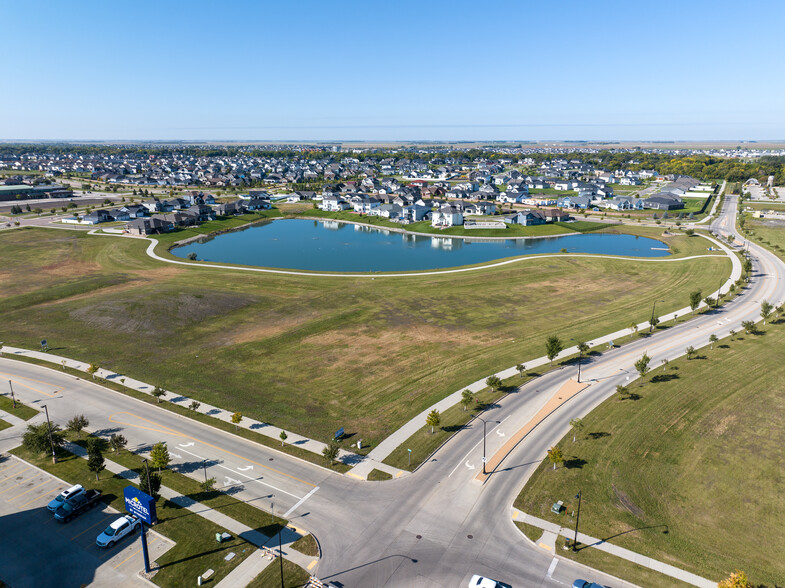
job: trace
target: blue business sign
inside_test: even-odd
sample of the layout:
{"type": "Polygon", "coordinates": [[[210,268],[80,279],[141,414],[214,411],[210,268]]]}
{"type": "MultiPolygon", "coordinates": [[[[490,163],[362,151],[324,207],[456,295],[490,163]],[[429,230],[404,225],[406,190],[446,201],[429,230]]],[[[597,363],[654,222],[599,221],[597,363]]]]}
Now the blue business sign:
{"type": "Polygon", "coordinates": [[[345,432],[344,427],[342,427],[337,431],[335,433],[334,438],[337,440],[342,438],[345,432]]]}
{"type": "Polygon", "coordinates": [[[126,509],[130,514],[134,515],[145,522],[151,525],[157,520],[155,502],[154,498],[132,486],[127,486],[124,490],[124,496],[126,509]]]}

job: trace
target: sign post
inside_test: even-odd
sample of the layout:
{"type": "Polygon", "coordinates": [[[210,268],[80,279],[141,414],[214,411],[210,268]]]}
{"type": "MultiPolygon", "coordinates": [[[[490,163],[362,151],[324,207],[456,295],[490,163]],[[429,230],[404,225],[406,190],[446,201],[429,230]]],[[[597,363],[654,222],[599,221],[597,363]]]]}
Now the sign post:
{"type": "Polygon", "coordinates": [[[46,339],[42,339],[40,343],[41,343],[41,348],[42,352],[46,351],[47,349],[47,341],[46,339]]]}
{"type": "Polygon", "coordinates": [[[335,440],[341,440],[345,432],[345,431],[344,427],[342,427],[337,431],[335,432],[334,437],[335,440]]]}
{"type": "Polygon", "coordinates": [[[124,490],[124,498],[126,509],[129,513],[140,519],[141,523],[141,531],[142,545],[145,569],[146,574],[150,572],[150,567],[146,536],[145,523],[152,525],[157,519],[155,500],[154,498],[132,486],[127,486],[124,490]]]}

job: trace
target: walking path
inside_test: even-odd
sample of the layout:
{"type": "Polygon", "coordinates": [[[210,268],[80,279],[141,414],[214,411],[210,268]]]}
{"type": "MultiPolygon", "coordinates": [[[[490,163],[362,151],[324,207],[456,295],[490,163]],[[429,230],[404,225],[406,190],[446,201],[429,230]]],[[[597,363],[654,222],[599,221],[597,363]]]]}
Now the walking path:
{"type": "MultiPolygon", "coordinates": [[[[475,393],[487,388],[486,379],[481,379],[451,394],[435,404],[427,408],[385,439],[369,452],[368,457],[378,462],[382,462],[394,450],[419,431],[425,424],[428,413],[435,409],[442,412],[460,402],[462,391],[467,389],[475,393]]],[[[719,290],[708,295],[715,298],[723,291],[728,292],[731,284],[741,277],[742,271],[741,262],[729,247],[714,238],[703,236],[724,251],[731,260],[732,264],[731,275],[719,290]]],[[[626,328],[587,342],[590,347],[596,347],[610,345],[640,330],[647,329],[650,325],[649,321],[637,324],[634,329],[626,328]]],[[[688,306],[674,312],[658,317],[661,322],[692,314],[694,311],[688,306]]],[[[529,370],[552,363],[546,356],[524,362],[525,369],[529,370]]],[[[512,367],[494,374],[502,380],[518,375],[517,367],[512,367]]],[[[578,353],[577,345],[562,350],[555,359],[562,359],[578,353]]],[[[706,307],[705,302],[701,302],[699,308],[706,307]]]]}
{"type": "MultiPolygon", "coordinates": [[[[618,546],[608,543],[604,540],[594,538],[579,532],[578,541],[585,546],[597,549],[627,560],[633,563],[701,588],[717,588],[717,583],[673,566],[618,546]]],[[[543,535],[537,542],[538,547],[549,550],[556,555],[555,542],[559,535],[571,540],[574,536],[574,531],[525,513],[512,507],[512,520],[519,522],[523,522],[543,530],[543,535]]]]}
{"type": "MultiPolygon", "coordinates": [[[[383,463],[390,454],[424,426],[427,414],[434,409],[442,412],[460,402],[462,392],[465,388],[475,393],[486,388],[485,379],[481,379],[449,395],[420,413],[381,442],[364,457],[348,451],[340,450],[338,459],[353,468],[346,475],[364,480],[373,469],[379,469],[397,478],[410,473],[383,463]]],[[[0,351],[7,354],[34,358],[87,373],[90,364],[42,351],[34,351],[15,347],[3,346],[0,351]]],[[[99,368],[95,375],[139,392],[151,395],[156,386],[108,370],[99,368]]],[[[725,252],[732,262],[733,268],[730,277],[720,289],[709,296],[715,297],[725,290],[741,276],[742,266],[736,255],[724,244],[708,236],[702,236],[725,252]]],[[[321,456],[326,444],[286,430],[286,443],[321,456]]],[[[280,441],[281,428],[244,416],[238,426],[280,441]]],[[[588,342],[590,347],[605,346],[650,326],[647,321],[637,325],[635,329],[626,328],[588,342]]],[[[206,403],[199,403],[197,412],[231,424],[232,412],[206,403]]],[[[166,390],[160,399],[190,409],[193,399],[166,390]]],[[[693,312],[691,308],[687,307],[660,317],[660,322],[687,315],[693,312]]],[[[525,362],[526,369],[530,370],[551,363],[545,356],[525,362]]],[[[494,374],[502,379],[510,378],[518,373],[515,366],[494,374]]],[[[576,345],[563,350],[555,359],[561,359],[579,353],[576,345]]],[[[162,261],[194,265],[186,262],[179,262],[163,258],[151,253],[158,241],[152,240],[147,253],[162,261]]],[[[692,256],[668,260],[646,259],[635,261],[678,261],[712,256],[692,256]]],[[[528,259],[535,259],[552,256],[545,255],[510,260],[492,265],[502,265],[528,259]]],[[[467,271],[482,268],[464,268],[445,272],[467,271]]],[[[395,274],[406,276],[429,275],[422,274],[395,274]]],[[[624,259],[612,256],[590,256],[624,259]]],[[[253,270],[262,268],[231,268],[253,270]]]]}
{"type": "MultiPolygon", "coordinates": [[[[278,543],[278,534],[270,537],[220,512],[164,486],[160,486],[160,496],[175,504],[211,521],[220,527],[258,547],[268,547],[277,553],[278,543]]],[[[242,587],[246,585],[272,561],[261,551],[250,556],[217,585],[242,587]]],[[[281,539],[281,552],[286,559],[305,569],[310,570],[316,566],[318,559],[301,553],[291,548],[291,544],[306,534],[291,526],[287,526],[280,531],[281,539]]],[[[138,474],[111,460],[105,458],[106,469],[123,478],[133,482],[138,482],[138,474]]],[[[65,448],[70,452],[87,460],[87,450],[76,444],[68,443],[65,448]]]]}

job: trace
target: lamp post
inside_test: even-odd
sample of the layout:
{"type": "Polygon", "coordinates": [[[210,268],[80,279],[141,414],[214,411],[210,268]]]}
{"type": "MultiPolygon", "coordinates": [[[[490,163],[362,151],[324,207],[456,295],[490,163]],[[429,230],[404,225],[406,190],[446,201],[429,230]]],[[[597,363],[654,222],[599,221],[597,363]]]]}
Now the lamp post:
{"type": "Polygon", "coordinates": [[[57,460],[52,435],[51,423],[49,418],[47,405],[41,405],[45,410],[48,428],[49,437],[52,454],[53,464],[57,464],[57,460]]]}
{"type": "Polygon", "coordinates": [[[11,380],[8,380],[9,386],[11,393],[13,405],[13,408],[16,408],[15,396],[14,393],[11,380]]]}
{"type": "Polygon", "coordinates": [[[574,538],[572,548],[573,551],[576,551],[577,544],[578,524],[579,526],[580,509],[581,505],[582,491],[579,490],[579,493],[574,497],[578,499],[578,506],[576,518],[574,538]]]}
{"type": "Polygon", "coordinates": [[[205,485],[206,487],[207,482],[206,463],[206,459],[203,459],[203,469],[204,473],[205,485]]]}
{"type": "MultiPolygon", "coordinates": [[[[487,475],[486,466],[486,429],[487,421],[479,416],[477,418],[483,422],[483,455],[482,459],[483,467],[483,472],[482,470],[483,475],[487,475]]],[[[495,423],[498,424],[501,422],[496,419],[495,423]]]]}

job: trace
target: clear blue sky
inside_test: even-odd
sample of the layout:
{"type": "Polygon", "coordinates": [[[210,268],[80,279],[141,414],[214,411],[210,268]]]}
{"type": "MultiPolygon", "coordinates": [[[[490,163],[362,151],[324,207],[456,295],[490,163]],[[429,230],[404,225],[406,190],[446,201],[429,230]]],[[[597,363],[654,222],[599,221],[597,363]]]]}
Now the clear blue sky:
{"type": "Polygon", "coordinates": [[[26,0],[0,3],[2,72],[0,91],[0,139],[406,140],[583,139],[656,140],[785,139],[785,1],[561,1],[465,2],[405,1],[169,2],[71,2],[26,0]]]}

